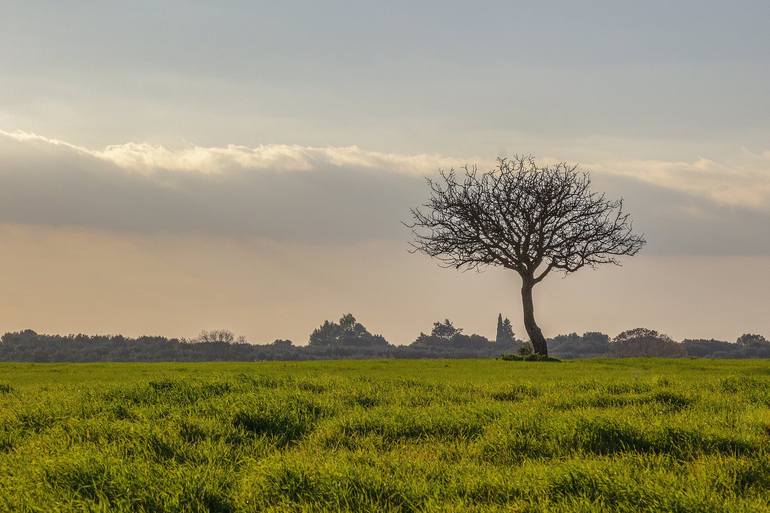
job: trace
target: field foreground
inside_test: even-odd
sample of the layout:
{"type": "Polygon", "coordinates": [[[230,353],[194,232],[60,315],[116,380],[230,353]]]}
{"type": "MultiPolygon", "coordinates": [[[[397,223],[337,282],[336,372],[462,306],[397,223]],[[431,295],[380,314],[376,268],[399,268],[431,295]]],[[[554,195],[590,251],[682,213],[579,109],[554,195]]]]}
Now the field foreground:
{"type": "Polygon", "coordinates": [[[487,360],[368,361],[178,364],[0,364],[0,511],[213,511],[609,511],[770,511],[770,361],[616,360],[528,363],[487,360]]]}

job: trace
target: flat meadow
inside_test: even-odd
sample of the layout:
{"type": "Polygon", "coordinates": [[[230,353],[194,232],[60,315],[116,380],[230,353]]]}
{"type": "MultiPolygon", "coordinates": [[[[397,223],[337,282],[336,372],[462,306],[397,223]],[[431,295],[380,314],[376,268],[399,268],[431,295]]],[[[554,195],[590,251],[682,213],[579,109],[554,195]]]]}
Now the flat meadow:
{"type": "Polygon", "coordinates": [[[622,359],[551,362],[509,362],[498,360],[386,360],[229,363],[0,364],[0,510],[17,512],[122,511],[154,512],[369,511],[417,512],[504,511],[541,512],[634,511],[708,512],[715,511],[770,511],[770,362],[760,360],[622,359]]]}

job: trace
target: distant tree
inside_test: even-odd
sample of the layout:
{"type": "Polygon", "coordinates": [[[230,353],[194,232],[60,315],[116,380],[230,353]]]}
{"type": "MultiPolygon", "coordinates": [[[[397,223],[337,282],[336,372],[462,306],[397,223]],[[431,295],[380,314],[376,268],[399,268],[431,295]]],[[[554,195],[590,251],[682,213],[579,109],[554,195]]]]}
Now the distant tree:
{"type": "Polygon", "coordinates": [[[625,331],[615,337],[610,345],[612,354],[616,356],[625,357],[678,357],[687,356],[683,347],[666,335],[650,329],[642,328],[638,328],[625,331]]]}
{"type": "Polygon", "coordinates": [[[460,334],[463,330],[460,328],[456,328],[449,319],[446,319],[442,322],[439,321],[435,322],[431,332],[431,336],[443,339],[449,340],[456,335],[460,334]]]}
{"type": "Polygon", "coordinates": [[[441,173],[441,179],[436,181],[429,179],[430,197],[427,203],[411,210],[411,222],[405,223],[413,232],[412,248],[437,259],[445,266],[460,269],[479,269],[487,265],[500,266],[516,271],[522,279],[521,293],[525,327],[536,353],[547,356],[547,343],[534,317],[533,288],[553,270],[569,274],[586,266],[595,267],[601,264],[619,264],[619,256],[634,255],[646,244],[644,237],[633,233],[629,214],[623,212],[623,200],[611,201],[591,190],[589,173],[577,171],[577,166],[565,164],[538,165],[531,156],[500,158],[494,170],[481,173],[474,167],[465,167],[461,177],[453,170],[441,173]]]}
{"type": "Polygon", "coordinates": [[[441,356],[445,357],[470,356],[492,356],[497,348],[485,337],[475,334],[467,335],[462,333],[464,329],[455,327],[450,320],[446,319],[442,322],[440,321],[434,322],[433,328],[430,334],[420,333],[420,335],[408,348],[423,350],[422,356],[441,356]]]}
{"type": "Polygon", "coordinates": [[[599,332],[585,332],[582,336],[581,342],[579,346],[579,350],[583,355],[588,356],[606,355],[609,351],[610,345],[610,337],[606,334],[599,332]]]}
{"type": "Polygon", "coordinates": [[[360,323],[358,323],[352,314],[345,314],[340,319],[338,323],[326,321],[318,328],[311,333],[309,343],[310,347],[344,348],[358,348],[383,349],[388,346],[388,342],[380,335],[373,335],[360,323]]]}
{"type": "Polygon", "coordinates": [[[457,332],[450,340],[448,344],[450,348],[461,350],[469,350],[473,351],[482,349],[487,347],[491,347],[491,343],[487,338],[477,334],[473,334],[469,335],[457,332]]]}
{"type": "Polygon", "coordinates": [[[328,346],[336,344],[339,340],[343,332],[343,331],[340,325],[331,321],[325,320],[321,326],[313,331],[310,336],[309,343],[310,346],[328,346]]]}
{"type": "Polygon", "coordinates": [[[610,339],[608,335],[598,332],[586,332],[581,336],[574,332],[567,335],[559,335],[549,340],[549,345],[553,354],[563,358],[593,357],[605,355],[609,352],[610,339]]]}
{"type": "Polygon", "coordinates": [[[504,345],[510,345],[515,342],[515,338],[511,322],[508,318],[503,319],[501,314],[499,314],[498,319],[497,331],[495,341],[497,344],[504,345]]]}
{"type": "Polygon", "coordinates": [[[737,340],[737,345],[749,348],[754,348],[765,347],[770,346],[770,342],[764,336],[757,334],[751,334],[747,333],[740,336],[737,340]]]}
{"type": "Polygon", "coordinates": [[[347,333],[354,333],[357,323],[356,318],[351,314],[349,313],[342,316],[339,321],[340,328],[347,333]]]}
{"type": "Polygon", "coordinates": [[[575,332],[566,335],[562,334],[556,336],[548,340],[549,349],[551,354],[557,354],[563,357],[565,353],[569,356],[573,356],[583,339],[575,332]]]}
{"type": "Polygon", "coordinates": [[[734,358],[742,356],[743,347],[738,344],[714,339],[684,339],[681,344],[689,356],[713,358],[734,358]]]}
{"type": "Polygon", "coordinates": [[[271,345],[276,348],[287,349],[289,349],[293,347],[293,343],[291,340],[277,339],[273,341],[271,345]]]}
{"type": "Polygon", "coordinates": [[[503,332],[505,337],[511,340],[514,340],[515,338],[512,326],[510,319],[506,317],[503,321],[503,332]]]}
{"type": "Polygon", "coordinates": [[[202,330],[198,337],[198,342],[205,343],[232,343],[235,339],[235,335],[231,331],[224,329],[217,330],[208,331],[202,330]]]}

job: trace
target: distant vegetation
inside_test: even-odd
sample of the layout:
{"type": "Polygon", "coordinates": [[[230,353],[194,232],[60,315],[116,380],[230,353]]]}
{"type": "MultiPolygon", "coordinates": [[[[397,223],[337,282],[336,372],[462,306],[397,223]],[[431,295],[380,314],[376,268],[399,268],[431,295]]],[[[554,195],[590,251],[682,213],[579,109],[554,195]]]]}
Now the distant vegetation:
{"type": "Polygon", "coordinates": [[[770,503],[770,433],[767,406],[770,402],[770,363],[763,361],[622,359],[569,361],[551,364],[486,360],[385,360],[327,362],[37,365],[0,363],[0,512],[212,512],[498,513],[637,512],[766,512],[770,503]]]}
{"type": "MultiPolygon", "coordinates": [[[[466,334],[448,319],[435,322],[430,333],[421,333],[410,345],[392,345],[381,335],[373,334],[351,314],[344,314],[338,322],[326,321],[311,333],[307,345],[295,345],[292,341],[280,339],[268,344],[253,344],[227,330],[204,331],[195,339],[181,339],[152,336],[130,338],[117,335],[44,335],[31,330],[7,333],[0,340],[0,361],[61,362],[115,361],[235,361],[388,358],[488,358],[506,355],[527,355],[533,351],[530,344],[515,337],[509,320],[499,315],[495,341],[477,334],[466,334]]],[[[548,340],[549,356],[561,359],[608,357],[683,357],[726,358],[770,358],[770,342],[758,334],[744,334],[734,343],[716,340],[687,339],[678,342],[654,330],[637,328],[622,333],[613,338],[600,332],[560,335],[548,340]]]]}

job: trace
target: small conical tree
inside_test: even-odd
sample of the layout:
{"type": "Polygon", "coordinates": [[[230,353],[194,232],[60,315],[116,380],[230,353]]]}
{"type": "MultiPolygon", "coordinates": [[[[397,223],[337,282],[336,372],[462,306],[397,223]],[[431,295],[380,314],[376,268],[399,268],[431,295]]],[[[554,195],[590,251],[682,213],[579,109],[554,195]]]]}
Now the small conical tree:
{"type": "Polygon", "coordinates": [[[498,316],[497,325],[496,337],[495,341],[499,344],[503,342],[504,338],[504,328],[502,315],[501,312],[498,316]]]}
{"type": "Polygon", "coordinates": [[[512,327],[511,321],[507,318],[505,318],[502,325],[502,332],[503,336],[502,340],[507,343],[513,343],[515,339],[512,327]]]}

